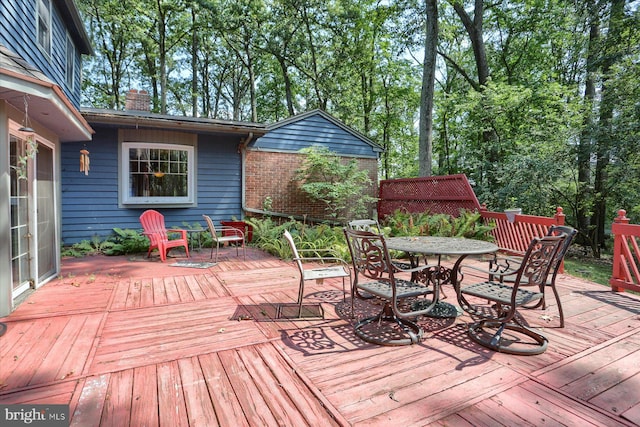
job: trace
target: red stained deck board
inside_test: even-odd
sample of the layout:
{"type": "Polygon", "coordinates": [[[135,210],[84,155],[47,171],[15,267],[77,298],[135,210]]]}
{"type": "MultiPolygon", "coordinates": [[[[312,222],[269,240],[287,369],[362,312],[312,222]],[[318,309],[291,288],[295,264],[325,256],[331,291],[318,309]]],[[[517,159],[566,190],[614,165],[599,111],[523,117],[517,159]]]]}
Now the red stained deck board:
{"type": "Polygon", "coordinates": [[[131,426],[155,426],[159,424],[158,413],[158,382],[156,370],[156,365],[149,365],[134,369],[131,408],[131,426]]]}
{"type": "Polygon", "coordinates": [[[248,427],[249,425],[234,389],[226,374],[226,370],[216,353],[199,356],[200,365],[212,400],[219,424],[225,427],[248,427]]]}
{"type": "MultiPolygon", "coordinates": [[[[458,413],[431,423],[430,426],[437,427],[446,427],[453,426],[462,427],[491,426],[497,426],[501,425],[492,415],[496,412],[493,411],[489,414],[481,410],[476,405],[462,410],[458,413]]],[[[521,425],[527,425],[525,422],[521,425]]]]}
{"type": "Polygon", "coordinates": [[[268,366],[262,359],[259,353],[255,349],[247,348],[238,352],[239,357],[256,388],[264,398],[265,403],[269,408],[270,412],[275,415],[278,425],[283,425],[302,426],[307,425],[314,426],[319,423],[315,418],[313,413],[306,414],[312,417],[311,424],[305,417],[305,412],[310,409],[307,407],[296,408],[287,393],[291,387],[290,378],[284,378],[284,383],[277,380],[274,376],[272,370],[276,366],[268,366]]]}
{"type": "Polygon", "coordinates": [[[115,373],[111,375],[109,385],[100,423],[101,427],[117,427],[129,425],[130,421],[133,386],[133,370],[128,370],[115,373]]]}
{"type": "MultiPolygon", "coordinates": [[[[256,347],[268,368],[273,375],[277,384],[285,389],[293,403],[295,408],[298,408],[305,419],[311,426],[332,424],[326,415],[329,409],[327,404],[322,402],[315,394],[315,386],[312,391],[304,381],[298,374],[295,367],[290,365],[290,360],[279,351],[270,343],[257,346],[256,347]]],[[[330,418],[339,417],[339,414],[333,413],[330,418]]]]}
{"type": "MultiPolygon", "coordinates": [[[[640,374],[636,374],[618,381],[608,389],[600,393],[588,401],[588,402],[613,413],[622,414],[629,419],[633,419],[636,424],[639,420],[638,406],[640,405],[640,393],[637,391],[640,390],[640,374]]],[[[637,359],[638,355],[636,352],[636,358],[634,363],[638,364],[637,359]]]]}
{"type": "Polygon", "coordinates": [[[82,385],[81,392],[77,405],[72,416],[70,427],[86,427],[99,426],[108,390],[111,374],[105,374],[99,376],[87,378],[82,385]]]}
{"type": "Polygon", "coordinates": [[[558,388],[571,392],[572,391],[581,394],[585,391],[584,386],[589,387],[589,383],[596,378],[594,374],[600,369],[605,368],[611,363],[620,358],[624,357],[637,351],[638,345],[629,341],[623,340],[604,345],[596,349],[592,352],[586,353],[581,358],[578,354],[570,360],[554,369],[553,368],[538,376],[538,379],[558,388]]]}
{"type": "Polygon", "coordinates": [[[158,383],[158,396],[159,418],[163,425],[179,427],[188,426],[188,417],[185,399],[181,385],[181,379],[178,365],[176,361],[159,364],[157,369],[158,383]]]}
{"type": "Polygon", "coordinates": [[[237,332],[229,329],[228,333],[216,333],[196,336],[178,340],[174,339],[167,339],[141,345],[135,343],[127,348],[111,347],[97,353],[91,366],[91,373],[110,371],[141,366],[150,363],[157,363],[226,349],[239,347],[245,345],[250,345],[265,341],[263,335],[244,329],[237,332]]]}
{"type": "Polygon", "coordinates": [[[201,287],[198,281],[196,276],[182,276],[181,278],[184,288],[188,290],[194,301],[198,301],[206,299],[206,296],[201,287]]]}
{"type": "Polygon", "coordinates": [[[637,425],[640,425],[640,404],[637,404],[633,406],[633,407],[626,411],[621,414],[621,417],[637,425]]]}
{"type": "Polygon", "coordinates": [[[232,295],[238,296],[245,295],[252,295],[258,293],[267,293],[288,288],[298,289],[299,279],[299,272],[295,269],[291,267],[280,267],[264,270],[256,270],[252,269],[243,271],[238,271],[216,272],[215,274],[226,289],[230,291],[232,295]]]}
{"type": "Polygon", "coordinates": [[[29,383],[31,385],[39,384],[78,376],[82,374],[94,343],[94,338],[97,334],[103,317],[101,313],[91,315],[78,315],[70,317],[63,331],[57,338],[51,349],[43,359],[29,383]]]}
{"type": "Polygon", "coordinates": [[[560,406],[557,402],[560,397],[553,393],[548,389],[540,389],[534,386],[534,392],[528,390],[528,384],[523,384],[520,386],[514,387],[505,392],[499,394],[491,399],[502,405],[503,410],[511,410],[514,414],[535,425],[541,425],[547,423],[551,425],[566,425],[579,427],[591,425],[594,426],[601,425],[604,420],[595,411],[591,414],[575,411],[570,401],[566,401],[566,406],[560,406]],[[593,417],[594,415],[600,418],[596,421],[593,417]]]}
{"type": "MultiPolygon", "coordinates": [[[[603,392],[635,375],[636,371],[635,365],[640,357],[640,352],[637,346],[633,346],[635,351],[624,356],[621,354],[624,350],[629,351],[629,347],[624,342],[607,348],[606,351],[599,352],[601,357],[602,364],[600,366],[594,366],[592,372],[562,387],[566,391],[580,399],[588,401],[603,392]],[[625,349],[619,350],[620,345],[625,349]]],[[[598,359],[593,362],[597,365],[598,359]]],[[[624,408],[618,408],[620,411],[624,408]]]]}
{"type": "Polygon", "coordinates": [[[469,405],[492,395],[513,385],[523,379],[520,375],[509,369],[502,367],[480,374],[484,368],[480,366],[471,366],[462,370],[459,377],[449,382],[447,387],[442,387],[442,378],[435,377],[434,379],[415,383],[409,387],[376,394],[371,396],[364,406],[362,401],[351,407],[341,408],[350,421],[365,421],[374,425],[381,425],[386,420],[392,419],[396,423],[403,426],[416,425],[425,425],[433,421],[456,412],[469,405]],[[393,391],[393,400],[388,394],[393,391]]]}
{"type": "Polygon", "coordinates": [[[537,427],[535,424],[525,419],[518,414],[519,405],[515,408],[511,408],[504,405],[501,399],[493,396],[478,403],[474,406],[489,416],[493,421],[487,426],[503,426],[507,427],[518,426],[524,426],[537,427]]]}
{"type": "Polygon", "coordinates": [[[236,350],[227,350],[219,353],[219,357],[224,368],[229,381],[235,392],[249,425],[264,426],[278,425],[279,414],[273,414],[270,410],[262,395],[247,371],[245,366],[236,350]]]}
{"type": "Polygon", "coordinates": [[[199,361],[197,357],[193,357],[179,360],[178,365],[180,373],[183,392],[184,394],[189,421],[189,426],[210,426],[216,424],[216,415],[213,404],[210,398],[209,391],[199,361]]]}
{"type": "Polygon", "coordinates": [[[223,285],[218,279],[216,275],[212,274],[206,274],[197,276],[198,285],[199,285],[206,298],[213,298],[230,296],[229,292],[225,289],[223,285]]]}
{"type": "MultiPolygon", "coordinates": [[[[40,321],[32,321],[33,325],[30,327],[28,332],[19,337],[13,337],[19,339],[18,345],[13,347],[12,352],[2,356],[2,367],[0,375],[0,381],[4,387],[13,388],[20,388],[28,385],[31,379],[34,375],[41,362],[49,352],[51,348],[56,342],[57,337],[61,334],[67,323],[68,318],[64,317],[59,317],[40,321]]],[[[58,361],[62,362],[62,358],[58,361]]]]}
{"type": "Polygon", "coordinates": [[[154,277],[152,280],[152,286],[154,298],[154,305],[163,305],[168,304],[169,300],[165,286],[164,281],[162,277],[154,277]]]}
{"type": "Polygon", "coordinates": [[[77,380],[71,380],[49,384],[45,386],[24,389],[21,391],[4,394],[0,386],[0,404],[36,404],[44,402],[51,404],[68,404],[77,388],[77,380]]]}

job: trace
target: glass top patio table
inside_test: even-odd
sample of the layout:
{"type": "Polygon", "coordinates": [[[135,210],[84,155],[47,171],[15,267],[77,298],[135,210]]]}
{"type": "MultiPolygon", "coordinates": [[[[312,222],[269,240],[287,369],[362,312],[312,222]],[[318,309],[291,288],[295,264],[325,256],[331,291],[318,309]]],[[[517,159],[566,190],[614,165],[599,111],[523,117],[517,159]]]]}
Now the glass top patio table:
{"type": "MultiPolygon", "coordinates": [[[[418,266],[414,254],[437,256],[437,266],[433,267],[433,278],[438,281],[438,285],[450,283],[457,287],[457,280],[460,263],[468,256],[490,254],[498,251],[498,246],[490,242],[464,238],[432,236],[405,236],[385,238],[385,241],[388,249],[403,251],[410,254],[412,266],[418,266]],[[457,258],[452,268],[444,267],[440,264],[442,255],[449,256],[456,256],[457,258]]],[[[455,317],[462,312],[453,305],[439,300],[429,317],[455,317]]]]}

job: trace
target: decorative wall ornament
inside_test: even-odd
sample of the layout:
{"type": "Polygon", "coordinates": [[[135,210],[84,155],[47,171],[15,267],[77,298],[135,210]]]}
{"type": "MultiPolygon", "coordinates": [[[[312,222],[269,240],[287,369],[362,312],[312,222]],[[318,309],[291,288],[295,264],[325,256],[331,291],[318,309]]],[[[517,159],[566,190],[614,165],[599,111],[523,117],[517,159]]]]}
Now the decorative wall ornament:
{"type": "Polygon", "coordinates": [[[80,172],[84,172],[85,176],[88,175],[90,168],[90,160],[89,156],[90,152],[85,148],[81,149],[80,152],[80,172]]]}

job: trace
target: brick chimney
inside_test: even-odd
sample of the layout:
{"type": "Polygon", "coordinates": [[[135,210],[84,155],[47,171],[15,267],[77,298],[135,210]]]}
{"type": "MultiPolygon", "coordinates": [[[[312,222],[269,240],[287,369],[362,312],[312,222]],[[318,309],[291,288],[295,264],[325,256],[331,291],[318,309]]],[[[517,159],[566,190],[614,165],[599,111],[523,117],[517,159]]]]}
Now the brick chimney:
{"type": "Polygon", "coordinates": [[[150,111],[150,96],[148,92],[144,90],[137,91],[136,89],[132,89],[127,92],[126,97],[125,109],[127,110],[150,111]]]}

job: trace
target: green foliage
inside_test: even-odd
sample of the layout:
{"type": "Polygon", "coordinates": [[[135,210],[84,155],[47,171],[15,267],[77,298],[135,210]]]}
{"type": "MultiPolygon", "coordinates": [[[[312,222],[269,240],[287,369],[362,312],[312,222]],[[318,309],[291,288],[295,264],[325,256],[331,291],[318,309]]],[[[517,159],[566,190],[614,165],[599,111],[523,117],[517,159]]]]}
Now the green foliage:
{"type": "Polygon", "coordinates": [[[139,231],[135,230],[127,229],[114,228],[113,231],[115,233],[106,240],[107,247],[102,251],[106,255],[119,255],[144,252],[149,248],[149,242],[146,236],[141,235],[139,231]]]}
{"type": "MultiPolygon", "coordinates": [[[[289,245],[283,236],[285,229],[290,232],[299,250],[317,250],[315,256],[329,256],[323,249],[330,249],[335,255],[345,260],[349,260],[349,252],[341,227],[334,227],[324,224],[310,226],[292,219],[281,224],[276,223],[268,217],[263,219],[249,218],[244,220],[253,226],[254,240],[256,246],[275,256],[285,259],[291,259],[292,255],[289,245]]],[[[313,252],[307,252],[306,256],[314,256],[313,252]]]]}
{"type": "Polygon", "coordinates": [[[114,228],[112,235],[102,241],[98,236],[94,236],[91,241],[85,240],[74,244],[69,247],[64,247],[61,252],[62,256],[82,257],[87,255],[102,254],[110,256],[144,252],[149,248],[149,240],[137,230],[114,228]]]}
{"type": "Polygon", "coordinates": [[[385,223],[389,229],[392,236],[408,236],[415,235],[432,236],[455,237],[462,237],[488,241],[492,241],[493,237],[490,233],[494,226],[492,225],[486,225],[482,222],[480,213],[461,209],[459,217],[453,217],[447,214],[409,213],[398,210],[386,218],[385,223]]]}
{"type": "Polygon", "coordinates": [[[345,163],[338,155],[334,154],[326,148],[311,147],[301,150],[306,156],[300,169],[296,171],[297,177],[302,183],[301,188],[309,197],[316,201],[322,202],[329,217],[340,222],[345,222],[349,218],[355,218],[367,215],[368,206],[377,200],[377,199],[366,194],[366,189],[372,185],[368,171],[360,169],[356,160],[351,160],[345,163]]]}

